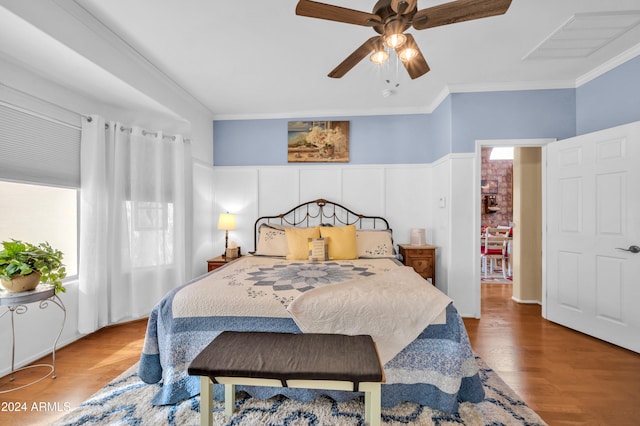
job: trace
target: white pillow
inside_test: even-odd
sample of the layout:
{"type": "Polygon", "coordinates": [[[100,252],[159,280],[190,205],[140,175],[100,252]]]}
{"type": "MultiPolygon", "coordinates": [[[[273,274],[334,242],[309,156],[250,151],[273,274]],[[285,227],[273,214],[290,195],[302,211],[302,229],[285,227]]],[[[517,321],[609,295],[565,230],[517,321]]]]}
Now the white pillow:
{"type": "Polygon", "coordinates": [[[286,257],[288,253],[288,246],[286,234],[284,229],[268,224],[262,224],[259,228],[259,238],[255,255],[282,257],[286,257]]]}
{"type": "Polygon", "coordinates": [[[356,230],[356,237],[357,253],[359,258],[391,258],[395,256],[393,245],[391,230],[356,230]]]}

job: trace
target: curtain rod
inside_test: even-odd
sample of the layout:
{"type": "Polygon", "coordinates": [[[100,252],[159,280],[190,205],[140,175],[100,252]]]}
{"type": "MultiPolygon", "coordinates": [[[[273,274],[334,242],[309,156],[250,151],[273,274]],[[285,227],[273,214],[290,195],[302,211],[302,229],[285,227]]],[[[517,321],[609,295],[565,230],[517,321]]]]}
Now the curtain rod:
{"type": "MultiPolygon", "coordinates": [[[[157,137],[158,133],[159,132],[150,132],[146,130],[143,129],[142,132],[143,136],[151,135],[157,137]]],[[[173,141],[175,141],[177,136],[173,135],[163,135],[163,139],[169,139],[173,141]]],[[[126,131],[131,132],[133,128],[129,127],[125,127],[121,125],[120,127],[120,131],[126,131]]],[[[93,120],[91,116],[82,115],[88,120],[86,121],[90,122],[93,120]]],[[[184,141],[188,143],[191,142],[191,139],[185,138],[184,141]]],[[[109,128],[109,124],[105,124],[105,130],[109,128]]]]}

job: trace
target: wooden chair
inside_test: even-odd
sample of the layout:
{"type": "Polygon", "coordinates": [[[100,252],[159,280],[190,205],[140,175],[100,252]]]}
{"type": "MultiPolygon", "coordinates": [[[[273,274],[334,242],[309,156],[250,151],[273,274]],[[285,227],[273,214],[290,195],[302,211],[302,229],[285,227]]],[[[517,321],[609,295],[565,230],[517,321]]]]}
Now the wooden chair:
{"type": "Polygon", "coordinates": [[[500,226],[496,227],[490,227],[485,229],[485,232],[483,236],[485,235],[510,237],[512,232],[510,227],[508,226],[500,226]]]}

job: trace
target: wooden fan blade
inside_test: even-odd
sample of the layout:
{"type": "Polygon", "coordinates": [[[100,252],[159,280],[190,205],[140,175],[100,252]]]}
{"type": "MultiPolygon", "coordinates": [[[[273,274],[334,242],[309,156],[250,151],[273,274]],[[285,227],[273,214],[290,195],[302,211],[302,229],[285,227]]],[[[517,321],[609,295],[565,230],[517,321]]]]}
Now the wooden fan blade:
{"type": "Polygon", "coordinates": [[[417,11],[414,16],[412,22],[415,29],[420,30],[466,21],[499,15],[506,13],[511,4],[511,0],[458,0],[452,2],[417,11]]]}
{"type": "Polygon", "coordinates": [[[418,54],[409,61],[401,61],[405,67],[411,78],[411,79],[415,79],[427,73],[430,69],[424,57],[415,40],[411,34],[405,34],[407,38],[404,44],[400,47],[395,49],[396,53],[399,55],[402,50],[406,48],[412,48],[417,50],[418,54]]]}
{"type": "Polygon", "coordinates": [[[381,24],[381,18],[377,15],[370,13],[312,1],[308,0],[300,0],[296,7],[296,13],[297,15],[346,23],[365,26],[373,26],[381,24]]]}
{"type": "Polygon", "coordinates": [[[341,63],[328,74],[329,77],[334,78],[340,78],[343,76],[370,53],[374,50],[376,42],[380,39],[380,36],[374,36],[369,39],[358,48],[341,63]]]}

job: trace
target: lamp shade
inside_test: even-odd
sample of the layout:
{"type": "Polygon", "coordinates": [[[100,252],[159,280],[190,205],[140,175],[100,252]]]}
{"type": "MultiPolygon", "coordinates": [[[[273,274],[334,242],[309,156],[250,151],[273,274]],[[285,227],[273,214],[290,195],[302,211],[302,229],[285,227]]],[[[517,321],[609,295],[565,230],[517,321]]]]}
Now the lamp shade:
{"type": "Polygon", "coordinates": [[[236,229],[236,225],[235,216],[234,214],[227,213],[224,213],[220,214],[217,228],[221,230],[234,230],[236,229]]]}

